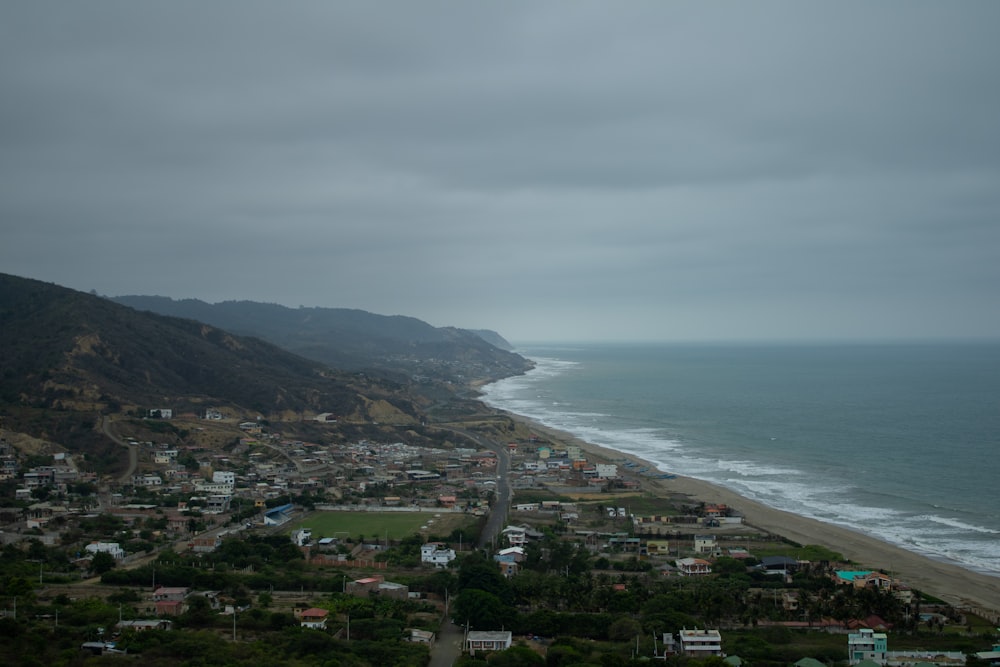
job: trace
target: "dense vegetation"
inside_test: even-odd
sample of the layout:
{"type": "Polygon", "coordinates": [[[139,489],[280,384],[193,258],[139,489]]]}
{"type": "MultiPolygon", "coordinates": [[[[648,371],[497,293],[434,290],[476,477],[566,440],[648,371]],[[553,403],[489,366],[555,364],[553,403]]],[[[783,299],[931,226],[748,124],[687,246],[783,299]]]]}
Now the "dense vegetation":
{"type": "MultiPolygon", "coordinates": [[[[785,666],[807,655],[834,665],[846,657],[846,637],[822,632],[794,631],[771,622],[832,617],[844,621],[877,614],[895,627],[890,640],[894,651],[912,648],[977,651],[989,643],[988,627],[954,613],[949,627],[924,624],[919,618],[920,607],[906,609],[894,596],[875,590],[836,586],[822,570],[799,572],[790,585],[747,569],[744,563],[721,557],[713,578],[695,579],[662,576],[648,562],[629,557],[595,558],[585,549],[549,531],[542,540],[529,545],[521,573],[505,579],[487,554],[467,551],[452,569],[424,570],[413,557],[421,542],[416,536],[399,541],[383,555],[392,568],[385,577],[439,601],[354,597],[344,592],[344,583],[364,574],[333,567],[310,567],[284,534],[227,538],[215,552],[202,554],[162,552],[149,564],[125,570],[112,564],[101,575],[101,594],[74,595],[72,554],[64,547],[46,547],[36,540],[0,551],[0,598],[8,601],[8,616],[0,620],[0,662],[15,665],[54,665],[100,664],[120,657],[90,657],[80,651],[82,642],[114,638],[118,647],[150,664],[224,665],[256,660],[265,664],[320,665],[324,664],[426,666],[428,649],[404,641],[409,627],[436,631],[441,620],[441,602],[450,598],[450,616],[470,629],[511,629],[517,637],[541,638],[509,653],[490,655],[487,665],[614,666],[637,665],[654,654],[662,633],[697,627],[722,627],[726,652],[755,667],[785,666]],[[154,584],[212,592],[239,610],[235,618],[212,608],[207,595],[193,595],[171,631],[123,632],[113,637],[117,620],[151,616],[149,592],[154,584]],[[291,593],[295,607],[318,606],[332,613],[327,632],[301,628],[286,598],[291,593]],[[780,594],[787,589],[798,593],[805,607],[792,613],[782,608],[780,594]],[[9,613],[16,599],[17,615],[9,613]]],[[[102,514],[83,527],[93,536],[121,534],[121,520],[102,514]]],[[[674,657],[666,665],[718,664],[674,657]]],[[[481,660],[468,658],[462,666],[481,665],[481,660]]]]}

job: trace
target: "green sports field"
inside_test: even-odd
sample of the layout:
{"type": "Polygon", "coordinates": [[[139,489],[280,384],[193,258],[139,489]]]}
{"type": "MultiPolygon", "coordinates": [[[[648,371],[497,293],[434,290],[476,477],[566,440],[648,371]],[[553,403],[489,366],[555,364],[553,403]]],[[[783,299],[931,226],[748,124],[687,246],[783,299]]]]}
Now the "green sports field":
{"type": "Polygon", "coordinates": [[[316,511],[301,521],[293,523],[289,529],[310,528],[314,538],[331,537],[356,539],[360,536],[381,540],[397,540],[415,533],[430,534],[442,536],[450,534],[454,529],[474,522],[475,518],[464,514],[454,513],[416,512],[360,512],[338,511],[316,511]]]}

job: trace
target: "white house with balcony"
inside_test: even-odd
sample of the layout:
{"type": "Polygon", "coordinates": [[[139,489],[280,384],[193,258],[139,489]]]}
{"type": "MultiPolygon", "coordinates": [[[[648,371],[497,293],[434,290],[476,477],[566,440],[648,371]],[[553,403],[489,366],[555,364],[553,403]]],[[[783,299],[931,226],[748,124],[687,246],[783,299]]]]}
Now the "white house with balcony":
{"type": "Polygon", "coordinates": [[[680,574],[684,576],[702,576],[711,574],[711,564],[707,561],[703,559],[689,557],[677,560],[675,563],[678,568],[680,574]]]}
{"type": "Polygon", "coordinates": [[[429,542],[421,546],[421,561],[424,563],[429,563],[438,568],[444,568],[456,558],[456,553],[453,549],[447,548],[441,543],[435,542],[429,542]]]}
{"type": "Polygon", "coordinates": [[[723,656],[721,635],[718,630],[700,629],[690,630],[682,629],[678,635],[681,653],[696,658],[702,658],[710,656],[723,656]]]}

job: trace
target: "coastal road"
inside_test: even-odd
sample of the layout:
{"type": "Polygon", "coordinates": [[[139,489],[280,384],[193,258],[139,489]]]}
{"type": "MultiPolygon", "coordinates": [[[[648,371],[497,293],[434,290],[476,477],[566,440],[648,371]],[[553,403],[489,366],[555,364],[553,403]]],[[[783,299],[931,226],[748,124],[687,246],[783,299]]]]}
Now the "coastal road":
{"type": "Polygon", "coordinates": [[[511,460],[510,453],[506,444],[487,439],[471,431],[462,428],[437,425],[438,428],[454,432],[471,440],[481,447],[493,451],[497,456],[497,470],[495,495],[487,521],[478,539],[477,548],[482,548],[493,541],[499,534],[503,527],[507,517],[512,497],[512,493],[509,480],[509,473],[511,460]]]}

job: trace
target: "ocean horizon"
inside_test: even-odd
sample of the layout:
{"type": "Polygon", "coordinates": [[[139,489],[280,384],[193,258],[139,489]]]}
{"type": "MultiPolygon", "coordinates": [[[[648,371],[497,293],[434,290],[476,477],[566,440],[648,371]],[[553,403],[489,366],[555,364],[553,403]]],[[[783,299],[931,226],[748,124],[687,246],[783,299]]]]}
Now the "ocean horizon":
{"type": "Polygon", "coordinates": [[[976,343],[728,344],[536,344],[519,346],[517,351],[537,363],[533,371],[484,386],[483,401],[494,407],[520,414],[600,446],[635,455],[654,463],[660,470],[708,481],[770,506],[857,531],[920,554],[1000,577],[1000,500],[995,490],[1000,471],[1000,342],[976,343]]]}

